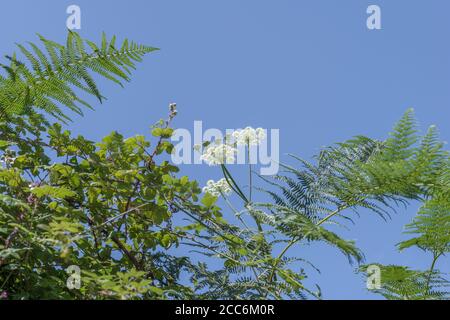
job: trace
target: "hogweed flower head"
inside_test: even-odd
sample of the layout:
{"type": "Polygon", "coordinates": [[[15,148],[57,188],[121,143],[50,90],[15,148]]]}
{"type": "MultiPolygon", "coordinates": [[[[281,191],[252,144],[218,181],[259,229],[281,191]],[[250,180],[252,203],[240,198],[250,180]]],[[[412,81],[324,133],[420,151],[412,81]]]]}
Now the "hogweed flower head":
{"type": "Polygon", "coordinates": [[[204,193],[208,193],[216,197],[218,197],[223,194],[223,195],[227,195],[231,193],[232,190],[230,186],[225,178],[222,178],[216,182],[212,180],[207,181],[207,183],[205,187],[204,186],[202,190],[204,193]]]}
{"type": "Polygon", "coordinates": [[[215,165],[219,165],[229,163],[234,163],[235,159],[235,155],[237,151],[237,149],[227,144],[220,143],[222,144],[212,144],[206,147],[200,159],[208,163],[210,166],[215,165]]]}
{"type": "Polygon", "coordinates": [[[258,145],[266,138],[266,134],[264,130],[265,129],[259,128],[255,129],[251,127],[246,127],[245,129],[241,130],[234,131],[232,135],[235,139],[237,145],[245,145],[243,146],[252,145],[258,145]]]}

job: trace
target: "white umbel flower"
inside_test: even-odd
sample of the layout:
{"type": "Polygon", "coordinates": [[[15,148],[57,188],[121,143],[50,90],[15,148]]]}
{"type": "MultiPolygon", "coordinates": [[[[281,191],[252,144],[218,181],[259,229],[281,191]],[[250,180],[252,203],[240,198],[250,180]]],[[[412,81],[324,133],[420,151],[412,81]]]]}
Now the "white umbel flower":
{"type": "Polygon", "coordinates": [[[217,145],[211,145],[207,146],[202,155],[200,159],[206,162],[211,166],[217,165],[234,163],[235,157],[237,150],[229,145],[225,144],[219,144],[217,145]]]}
{"type": "Polygon", "coordinates": [[[232,190],[230,186],[225,178],[223,178],[216,182],[212,180],[207,181],[207,183],[205,187],[204,186],[202,190],[204,193],[208,193],[216,197],[218,197],[222,194],[226,195],[231,193],[232,190]]]}
{"type": "Polygon", "coordinates": [[[243,146],[252,145],[258,145],[266,138],[266,134],[264,130],[265,129],[259,128],[255,129],[251,127],[246,127],[245,129],[241,130],[234,131],[232,135],[235,139],[237,145],[245,145],[243,146]]]}

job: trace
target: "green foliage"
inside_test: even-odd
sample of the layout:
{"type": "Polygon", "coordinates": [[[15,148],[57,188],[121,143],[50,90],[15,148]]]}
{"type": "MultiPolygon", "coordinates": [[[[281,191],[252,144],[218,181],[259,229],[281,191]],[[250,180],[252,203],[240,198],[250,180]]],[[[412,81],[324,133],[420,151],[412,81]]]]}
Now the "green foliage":
{"type": "Polygon", "coordinates": [[[393,195],[386,193],[370,193],[364,190],[361,185],[361,168],[372,161],[381,151],[383,143],[360,136],[333,147],[321,151],[317,158],[317,164],[313,164],[295,156],[302,166],[301,170],[287,165],[282,165],[285,173],[273,177],[276,181],[275,186],[281,190],[281,194],[269,191],[276,204],[282,207],[286,207],[317,222],[330,214],[337,215],[346,208],[361,207],[370,209],[383,217],[389,215],[388,211],[382,208],[383,205],[389,207],[388,200],[400,200],[393,195]]]}
{"type": "MultiPolygon", "coordinates": [[[[294,156],[302,165],[301,170],[284,164],[284,173],[273,177],[275,181],[268,181],[282,192],[268,191],[276,205],[269,205],[275,217],[283,216],[283,233],[292,237],[289,245],[308,239],[310,230],[304,226],[317,227],[326,222],[341,224],[337,218],[352,220],[351,216],[344,214],[344,210],[351,209],[354,213],[357,208],[366,208],[386,219],[399,203],[405,204],[410,199],[425,201],[414,222],[407,226],[407,232],[418,236],[398,244],[400,250],[415,246],[432,253],[433,259],[430,270],[422,272],[410,272],[402,284],[407,281],[409,288],[396,288],[410,293],[402,295],[400,291],[394,292],[396,282],[386,285],[381,293],[386,297],[410,297],[421,298],[445,297],[446,292],[434,291],[435,279],[440,286],[446,284],[444,276],[434,269],[438,259],[448,252],[450,225],[448,152],[443,150],[443,143],[438,140],[436,129],[433,125],[422,138],[417,135],[413,111],[409,109],[396,126],[388,139],[383,142],[360,136],[322,151],[316,159],[318,163],[314,164],[294,156]],[[290,221],[303,221],[298,225],[290,225],[290,221]]],[[[343,252],[360,260],[361,256],[350,243],[333,234],[331,243],[343,252]]],[[[390,269],[383,272],[388,273],[390,269]]]]}
{"type": "Polygon", "coordinates": [[[411,109],[404,116],[400,121],[389,138],[384,142],[375,141],[365,137],[358,137],[322,151],[318,157],[316,165],[298,158],[305,169],[300,170],[284,165],[287,174],[275,176],[276,180],[280,182],[275,185],[283,191],[281,195],[271,192],[274,201],[279,205],[288,207],[314,219],[318,219],[339,209],[339,210],[356,207],[368,208],[383,217],[389,216],[389,212],[386,208],[393,209],[392,203],[401,202],[411,199],[421,199],[428,196],[436,190],[444,193],[442,185],[449,182],[442,180],[448,170],[449,153],[442,149],[443,145],[437,138],[435,127],[431,127],[417,147],[414,143],[420,139],[415,133],[411,109]]]}
{"type": "Polygon", "coordinates": [[[425,251],[440,255],[450,252],[450,203],[448,199],[441,196],[436,196],[426,201],[419,211],[413,222],[407,225],[405,233],[417,235],[418,236],[402,242],[397,246],[402,250],[415,246],[425,251]]]}
{"type": "Polygon", "coordinates": [[[174,147],[169,140],[174,131],[170,124],[177,113],[175,104],[170,105],[168,119],[159,121],[149,129],[150,140],[141,135],[127,138],[114,131],[97,143],[80,136],[75,137],[59,123],[52,123],[37,111],[41,110],[63,121],[69,119],[57,103],[81,114],[80,105],[87,105],[73,90],[77,88],[102,100],[102,96],[88,70],[117,83],[128,78],[129,72],[144,54],[156,49],[125,42],[120,50],[115,48],[115,37],[109,43],[104,35],[100,46],[82,39],[75,33],[69,32],[66,47],[40,37],[47,53],[31,43],[32,52],[19,44],[19,49],[27,60],[27,64],[18,61],[15,56],[8,58],[12,64],[3,67],[8,77],[0,77],[0,277],[0,293],[14,299],[291,299],[322,298],[321,287],[310,289],[305,284],[310,269],[319,270],[292,250],[296,247],[321,242],[338,249],[351,263],[361,264],[365,257],[353,241],[344,239],[329,226],[342,225],[364,208],[387,220],[399,205],[411,200],[423,201],[422,207],[405,232],[412,237],[397,245],[401,251],[415,246],[433,256],[430,268],[424,271],[412,270],[403,266],[380,266],[383,286],[375,292],[389,299],[448,299],[446,275],[435,268],[438,260],[449,252],[450,228],[450,159],[432,126],[423,137],[418,135],[412,109],[408,110],[385,142],[359,136],[322,150],[312,163],[295,156],[298,166],[282,164],[283,172],[265,180],[263,187],[253,187],[253,168],[249,166],[248,195],[224,164],[221,168],[225,182],[237,200],[234,204],[227,192],[202,195],[198,183],[178,174],[179,168],[166,160],[174,147]],[[67,271],[72,265],[81,268],[80,289],[67,286],[71,276],[67,271]],[[253,202],[253,188],[269,196],[266,202],[253,202]],[[219,259],[221,267],[210,270],[208,262],[212,259],[219,259]],[[92,49],[85,52],[84,43],[92,49]]]}
{"type": "Polygon", "coordinates": [[[449,252],[450,243],[449,160],[449,153],[443,150],[443,143],[438,140],[436,128],[432,125],[422,139],[414,134],[412,112],[408,111],[395,129],[395,133],[386,143],[387,151],[382,153],[382,157],[376,158],[369,168],[370,175],[375,172],[376,182],[381,190],[395,190],[404,197],[420,199],[423,203],[413,222],[407,225],[404,232],[415,236],[398,244],[398,249],[403,250],[413,247],[419,248],[426,252],[431,253],[432,259],[429,270],[421,271],[414,270],[401,266],[392,266],[382,267],[382,289],[376,291],[388,299],[448,299],[450,292],[441,289],[449,287],[450,283],[445,277],[446,275],[436,270],[436,264],[439,259],[449,252]],[[381,167],[390,170],[383,173],[381,167]],[[398,155],[393,151],[398,149],[398,155]],[[416,145],[417,140],[421,142],[416,145]]]}
{"type": "Polygon", "coordinates": [[[414,118],[414,113],[413,109],[408,109],[405,113],[401,119],[395,126],[390,136],[386,141],[382,156],[385,161],[397,161],[410,159],[413,155],[413,148],[412,148],[417,141],[417,137],[416,122],[414,118]]]}
{"type": "MultiPolygon", "coordinates": [[[[439,272],[433,271],[431,272],[425,271],[410,270],[408,267],[392,265],[383,266],[378,264],[381,272],[381,289],[374,289],[374,292],[380,294],[385,298],[391,300],[433,300],[446,299],[450,293],[448,291],[449,283],[439,272]]],[[[361,269],[367,269],[366,265],[361,269]]]]}
{"type": "Polygon", "coordinates": [[[18,48],[25,58],[27,63],[18,60],[15,55],[5,57],[10,61],[9,65],[0,64],[6,73],[5,77],[0,74],[0,119],[9,119],[10,116],[20,114],[28,114],[40,109],[60,120],[69,120],[68,116],[63,112],[58,104],[68,107],[72,111],[82,115],[81,106],[92,107],[75,92],[74,88],[80,89],[84,92],[94,96],[102,103],[103,98],[92,75],[94,73],[118,84],[122,85],[120,80],[129,81],[130,70],[135,68],[135,61],[141,61],[142,56],[157,49],[125,40],[120,48],[116,47],[116,36],[108,41],[104,33],[100,46],[88,40],[83,40],[77,33],[69,31],[65,47],[39,35],[40,40],[45,50],[30,42],[30,49],[18,43],[18,48]],[[90,50],[85,49],[87,44],[90,50]]]}
{"type": "MultiPolygon", "coordinates": [[[[26,128],[25,123],[42,122],[42,116],[32,115],[19,118],[11,127],[11,123],[1,125],[2,139],[10,142],[18,148],[8,150],[11,157],[0,171],[0,189],[2,193],[0,205],[0,283],[13,299],[32,298],[152,298],[193,294],[178,283],[177,275],[183,270],[183,264],[172,257],[160,253],[180,243],[171,225],[171,217],[187,205],[198,214],[206,218],[210,209],[194,203],[200,191],[196,183],[184,177],[178,178],[173,174],[179,170],[165,161],[157,162],[157,152],[160,146],[167,142],[167,137],[160,137],[151,151],[149,142],[142,136],[125,138],[115,131],[96,144],[80,136],[74,137],[57,123],[47,128],[30,126],[26,128]],[[83,285],[80,291],[71,291],[64,285],[68,276],[64,270],[71,265],[77,265],[82,269],[83,285]],[[45,154],[56,153],[56,162],[45,154]],[[46,131],[48,138],[43,137],[46,131]]],[[[164,128],[168,128],[169,121],[165,121],[164,128]]]]}
{"type": "MultiPolygon", "coordinates": [[[[381,142],[360,136],[324,150],[318,156],[316,165],[295,157],[303,165],[300,169],[283,164],[284,173],[267,180],[271,189],[263,190],[271,196],[273,203],[252,203],[226,167],[222,165],[222,171],[240,202],[235,206],[222,194],[238,222],[234,224],[217,205],[222,201],[206,192],[202,197],[197,183],[184,176],[178,177],[178,168],[160,157],[172,151],[170,122],[176,114],[175,106],[171,105],[169,119],[160,121],[150,129],[155,143],[140,136],[125,138],[115,131],[96,144],[80,136],[74,137],[59,124],[48,124],[42,115],[11,116],[10,121],[0,123],[0,137],[3,166],[0,171],[0,287],[13,299],[251,299],[322,298],[321,289],[309,289],[303,284],[308,277],[307,268],[318,269],[298,255],[287,256],[292,248],[314,242],[322,242],[338,249],[353,263],[361,263],[364,257],[353,241],[345,240],[326,226],[331,223],[339,225],[353,218],[346,212],[357,212],[357,208],[367,208],[384,218],[388,217],[398,203],[405,203],[409,199],[423,199],[424,203],[417,216],[405,231],[414,237],[399,244],[401,251],[414,245],[434,255],[430,270],[419,271],[400,266],[382,266],[382,288],[374,291],[389,299],[444,299],[448,297],[446,276],[435,268],[437,260],[449,251],[448,157],[432,128],[423,138],[417,137],[418,144],[396,143],[401,156],[386,151],[394,141],[381,142]],[[193,257],[174,255],[171,250],[176,247],[223,262],[221,268],[210,270],[207,263],[197,263],[193,257]],[[70,275],[64,270],[73,265],[81,267],[81,289],[69,289],[65,283],[70,275]],[[387,165],[390,172],[382,172],[387,165]]],[[[390,139],[413,141],[402,136],[410,134],[409,126],[403,126],[390,139]]]]}

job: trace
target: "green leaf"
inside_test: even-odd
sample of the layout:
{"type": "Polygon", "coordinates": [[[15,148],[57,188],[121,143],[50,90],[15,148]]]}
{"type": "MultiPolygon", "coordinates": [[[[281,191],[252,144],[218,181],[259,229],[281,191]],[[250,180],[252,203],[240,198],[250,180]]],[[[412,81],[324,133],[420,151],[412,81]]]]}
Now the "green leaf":
{"type": "Polygon", "coordinates": [[[203,197],[201,201],[202,204],[207,208],[211,208],[216,203],[218,198],[208,193],[206,193],[203,197]]]}
{"type": "Polygon", "coordinates": [[[76,195],[77,194],[73,191],[64,187],[55,187],[47,185],[36,187],[30,190],[33,194],[40,198],[46,196],[63,199],[66,198],[72,197],[76,195]]]}

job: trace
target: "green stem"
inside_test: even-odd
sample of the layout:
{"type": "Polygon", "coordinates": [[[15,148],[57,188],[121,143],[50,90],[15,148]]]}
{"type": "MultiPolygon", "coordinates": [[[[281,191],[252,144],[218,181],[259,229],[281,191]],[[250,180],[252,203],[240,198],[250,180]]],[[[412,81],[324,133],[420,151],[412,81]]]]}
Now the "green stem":
{"type": "Polygon", "coordinates": [[[252,182],[252,166],[250,156],[250,145],[251,144],[247,143],[247,149],[249,165],[249,201],[252,202],[252,187],[253,189],[252,182]]]}
{"type": "Polygon", "coordinates": [[[225,201],[229,207],[235,214],[238,220],[243,224],[245,228],[250,229],[245,222],[240,216],[240,212],[237,211],[231,203],[224,193],[220,192],[225,201]]]}
{"type": "Polygon", "coordinates": [[[232,189],[246,204],[250,202],[248,200],[237,184],[232,176],[228,170],[225,165],[222,164],[221,167],[225,178],[232,189]]]}
{"type": "Polygon", "coordinates": [[[327,221],[334,216],[347,208],[347,206],[344,206],[340,207],[330,214],[321,220],[315,225],[319,226],[323,224],[323,223],[327,221]]]}
{"type": "MultiPolygon", "coordinates": [[[[248,204],[251,204],[252,200],[253,183],[252,174],[252,168],[250,150],[250,144],[251,143],[247,142],[247,153],[249,165],[249,199],[248,204]]],[[[261,224],[258,219],[255,215],[251,214],[251,215],[255,221],[256,224],[259,232],[261,233],[263,230],[261,224]]]]}
{"type": "MultiPolygon", "coordinates": [[[[297,238],[293,238],[281,252],[275,260],[274,264],[272,268],[271,273],[269,277],[269,282],[272,282],[272,280],[278,267],[278,265],[283,257],[292,246],[298,242],[303,239],[303,237],[299,237],[297,238]]],[[[344,210],[348,207],[347,206],[344,206],[340,207],[324,218],[317,223],[316,226],[320,226],[321,225],[343,210],[344,210]]]]}
{"type": "Polygon", "coordinates": [[[434,252],[432,263],[429,270],[429,274],[427,279],[426,288],[426,292],[427,296],[429,294],[431,290],[430,286],[431,278],[433,274],[435,267],[437,261],[442,254],[442,253],[437,254],[435,253],[434,252]]]}

